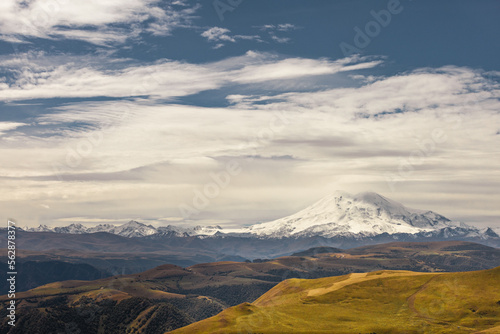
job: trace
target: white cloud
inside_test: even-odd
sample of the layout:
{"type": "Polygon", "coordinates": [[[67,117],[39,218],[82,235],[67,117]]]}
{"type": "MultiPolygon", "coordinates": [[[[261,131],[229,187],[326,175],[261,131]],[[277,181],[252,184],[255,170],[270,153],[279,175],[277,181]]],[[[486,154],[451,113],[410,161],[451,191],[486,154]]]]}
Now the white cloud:
{"type": "Polygon", "coordinates": [[[270,80],[283,80],[308,76],[323,75],[378,66],[379,62],[353,58],[337,61],[290,58],[285,59],[263,53],[249,52],[243,56],[231,58],[218,62],[203,64],[193,64],[177,61],[163,60],[147,64],[138,64],[124,61],[89,58],[68,57],[64,62],[61,57],[47,57],[42,54],[32,54],[4,60],[2,64],[5,71],[11,71],[11,76],[0,84],[0,100],[9,101],[43,98],[72,97],[93,97],[102,96],[113,97],[150,96],[165,99],[188,95],[237,83],[257,83],[270,80]]]}
{"type": "Polygon", "coordinates": [[[172,3],[167,3],[156,0],[109,0],[105,1],[89,0],[36,0],[21,2],[14,0],[3,0],[0,4],[0,39],[15,42],[23,41],[24,38],[71,39],[81,40],[96,44],[122,43],[127,39],[135,36],[142,31],[146,31],[156,35],[167,35],[175,28],[189,26],[198,7],[187,7],[176,2],[172,3]]]}
{"type": "Polygon", "coordinates": [[[295,25],[288,23],[285,24],[280,24],[277,26],[277,30],[282,31],[286,31],[298,29],[297,28],[295,25]]]}
{"type": "Polygon", "coordinates": [[[273,25],[275,24],[270,24],[259,26],[257,27],[261,30],[268,31],[284,31],[282,32],[293,30],[299,29],[298,28],[296,25],[288,23],[283,23],[285,24],[281,24],[273,25]]]}
{"type": "Polygon", "coordinates": [[[40,98],[67,97],[94,97],[98,96],[121,97],[144,95],[154,95],[166,98],[176,96],[182,96],[191,94],[204,90],[217,88],[221,79],[218,75],[205,66],[189,64],[181,62],[166,60],[146,65],[117,66],[113,69],[113,64],[106,63],[112,67],[107,69],[102,65],[73,62],[62,64],[37,64],[35,59],[27,68],[21,65],[13,80],[0,86],[0,100],[16,100],[40,98]]]}
{"type": "Polygon", "coordinates": [[[27,124],[15,122],[0,122],[0,136],[2,136],[5,132],[16,129],[17,128],[25,125],[27,124]]]}
{"type": "Polygon", "coordinates": [[[286,58],[288,59],[278,60],[271,62],[252,64],[248,65],[236,72],[237,74],[233,81],[243,83],[255,83],[273,80],[283,80],[302,77],[333,74],[344,71],[375,67],[381,63],[380,61],[369,61],[360,63],[352,66],[347,64],[345,59],[338,61],[332,61],[324,59],[317,60],[300,58],[286,58]]]}
{"type": "Polygon", "coordinates": [[[278,36],[277,33],[282,33],[291,31],[299,29],[296,25],[288,23],[283,23],[285,24],[278,24],[276,25],[272,24],[268,24],[260,26],[256,26],[261,30],[267,32],[270,38],[274,41],[278,43],[288,43],[292,40],[291,39],[290,37],[286,37],[278,36]]]}
{"type": "Polygon", "coordinates": [[[231,31],[229,29],[225,28],[216,27],[212,27],[202,32],[201,36],[206,38],[209,41],[218,43],[213,47],[216,49],[224,46],[224,43],[220,42],[229,42],[234,43],[238,40],[255,40],[261,42],[260,36],[256,35],[230,35],[231,31]]]}
{"type": "Polygon", "coordinates": [[[230,30],[225,28],[216,27],[212,27],[201,34],[201,36],[206,38],[210,41],[223,41],[236,42],[236,41],[233,37],[229,36],[230,30]]]}
{"type": "Polygon", "coordinates": [[[291,41],[291,38],[287,37],[277,37],[276,35],[272,34],[271,33],[271,38],[275,41],[279,43],[287,43],[291,41]]]}
{"type": "Polygon", "coordinates": [[[320,105],[324,105],[328,102],[331,110],[363,116],[371,116],[386,112],[393,112],[397,109],[404,111],[417,111],[427,108],[441,113],[451,107],[466,105],[468,101],[477,100],[492,101],[498,94],[498,85],[486,79],[478,72],[465,69],[450,67],[445,67],[439,70],[421,70],[410,73],[384,78],[366,84],[359,88],[345,88],[329,90],[308,94],[293,94],[289,96],[290,100],[308,107],[314,108],[320,105]],[[483,90],[483,85],[487,85],[493,90],[483,90]]]}
{"type": "MultiPolygon", "coordinates": [[[[0,153],[0,172],[5,185],[0,200],[3,212],[11,212],[30,223],[36,224],[32,217],[55,219],[87,215],[91,209],[93,218],[112,216],[122,219],[137,215],[149,219],[179,216],[178,205],[192,200],[193,192],[211,181],[211,173],[221,173],[229,160],[237,161],[243,169],[195,220],[215,219],[250,222],[277,217],[294,211],[334,189],[344,189],[352,192],[373,190],[417,208],[430,209],[450,217],[498,217],[499,158],[500,86],[481,71],[454,67],[423,69],[386,77],[355,77],[359,84],[348,88],[325,88],[301,91],[271,89],[264,95],[255,92],[255,87],[269,81],[301,81],[311,76],[337,75],[347,70],[375,67],[378,61],[351,58],[337,61],[282,57],[250,52],[243,56],[199,65],[167,61],[141,65],[118,62],[115,69],[104,70],[91,66],[60,65],[49,61],[35,63],[36,76],[20,72],[16,86],[9,83],[0,96],[13,98],[56,97],[68,94],[83,96],[129,96],[134,82],[150,73],[156,73],[158,86],[146,84],[144,94],[165,98],[174,94],[183,95],[208,89],[243,86],[226,97],[232,106],[215,108],[176,104],[146,98],[129,101],[73,102],[53,109],[19,129],[12,125],[2,138],[0,153]],[[387,173],[399,175],[401,163],[420,150],[425,156],[398,180],[393,192],[387,185],[387,173]],[[431,143],[434,129],[441,131],[443,140],[431,143]],[[64,181],[57,181],[53,164],[61,168],[64,181]],[[465,205],[472,197],[475,204],[465,205]]],[[[13,61],[8,66],[23,67],[13,61]]]]}

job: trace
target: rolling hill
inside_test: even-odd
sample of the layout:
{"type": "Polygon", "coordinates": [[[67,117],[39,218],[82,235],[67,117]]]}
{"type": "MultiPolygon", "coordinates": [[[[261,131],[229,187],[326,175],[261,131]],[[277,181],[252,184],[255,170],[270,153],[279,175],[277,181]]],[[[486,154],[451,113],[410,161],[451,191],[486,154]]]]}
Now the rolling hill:
{"type": "Polygon", "coordinates": [[[244,303],[228,309],[213,317],[171,332],[172,334],[197,333],[329,333],[468,333],[476,332],[497,333],[500,326],[500,267],[489,270],[459,273],[419,273],[408,271],[379,271],[368,273],[355,273],[347,275],[310,280],[298,279],[289,279],[279,284],[252,303],[244,303]]]}

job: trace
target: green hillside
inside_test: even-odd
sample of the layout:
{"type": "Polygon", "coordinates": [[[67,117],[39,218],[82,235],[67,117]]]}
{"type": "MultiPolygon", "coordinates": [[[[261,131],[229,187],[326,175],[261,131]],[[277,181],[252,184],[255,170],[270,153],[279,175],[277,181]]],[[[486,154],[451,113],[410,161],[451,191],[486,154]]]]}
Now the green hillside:
{"type": "Polygon", "coordinates": [[[213,317],[170,332],[174,334],[191,333],[376,333],[473,333],[488,330],[483,333],[500,333],[500,267],[491,270],[457,273],[420,273],[405,271],[382,271],[367,273],[357,273],[341,276],[309,280],[303,279],[290,279],[279,284],[252,303],[246,303],[227,309],[213,317]]]}

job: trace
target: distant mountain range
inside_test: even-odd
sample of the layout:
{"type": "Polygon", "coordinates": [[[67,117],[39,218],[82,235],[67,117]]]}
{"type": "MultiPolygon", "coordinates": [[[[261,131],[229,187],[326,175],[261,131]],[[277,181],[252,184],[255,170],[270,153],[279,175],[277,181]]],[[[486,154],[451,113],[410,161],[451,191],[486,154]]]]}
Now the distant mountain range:
{"type": "Polygon", "coordinates": [[[135,237],[143,237],[157,234],[166,235],[170,234],[180,237],[210,235],[212,235],[223,230],[221,226],[207,226],[183,227],[170,225],[156,228],[151,225],[147,225],[133,220],[122,225],[102,224],[92,227],[87,227],[81,224],[71,224],[67,226],[51,228],[45,225],[41,225],[35,228],[24,228],[25,231],[30,232],[49,232],[73,234],[84,234],[104,232],[130,238],[135,237]]]}
{"type": "Polygon", "coordinates": [[[25,228],[29,232],[48,232],[78,234],[105,232],[129,238],[138,237],[197,237],[201,238],[226,236],[263,239],[302,238],[314,237],[352,239],[358,240],[391,235],[394,240],[405,239],[435,238],[448,239],[454,238],[482,240],[497,239],[500,243],[500,237],[491,227],[482,229],[459,222],[454,222],[443,216],[431,211],[411,209],[397,202],[372,192],[367,192],[354,195],[345,192],[337,191],[306,208],[292,215],[274,221],[257,224],[245,228],[225,230],[220,225],[188,227],[174,226],[155,227],[134,221],[118,226],[107,224],[102,224],[92,227],[86,227],[81,224],[72,224],[68,226],[51,228],[44,225],[34,228],[25,228]]]}

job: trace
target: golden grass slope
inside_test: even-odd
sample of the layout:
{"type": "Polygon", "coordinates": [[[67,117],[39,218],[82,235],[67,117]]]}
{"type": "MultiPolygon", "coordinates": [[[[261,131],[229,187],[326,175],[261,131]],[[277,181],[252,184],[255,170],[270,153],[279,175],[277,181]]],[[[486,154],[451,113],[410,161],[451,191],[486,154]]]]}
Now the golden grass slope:
{"type": "Polygon", "coordinates": [[[500,333],[500,267],[488,270],[457,273],[421,273],[406,271],[381,271],[309,280],[299,279],[290,279],[279,284],[251,304],[246,303],[227,309],[215,316],[171,332],[176,334],[193,333],[362,333],[500,333]]]}

